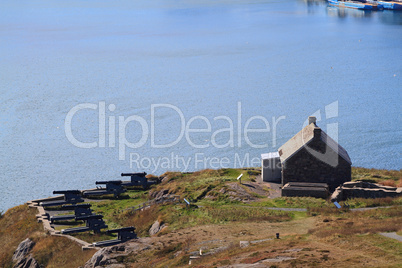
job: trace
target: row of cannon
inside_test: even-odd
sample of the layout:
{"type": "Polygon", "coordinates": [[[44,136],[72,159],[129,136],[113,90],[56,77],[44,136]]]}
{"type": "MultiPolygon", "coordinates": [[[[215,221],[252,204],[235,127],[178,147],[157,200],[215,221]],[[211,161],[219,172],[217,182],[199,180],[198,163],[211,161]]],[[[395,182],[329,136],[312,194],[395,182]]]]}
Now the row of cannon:
{"type": "MultiPolygon", "coordinates": [[[[103,229],[109,228],[108,227],[103,219],[103,215],[96,215],[91,209],[91,204],[87,203],[83,203],[85,198],[89,198],[92,196],[106,195],[113,194],[116,199],[121,194],[125,192],[127,187],[139,186],[146,190],[151,185],[159,182],[158,180],[149,182],[144,171],[143,173],[122,173],[121,176],[130,176],[132,180],[128,181],[115,180],[113,181],[97,181],[95,185],[105,185],[105,187],[88,190],[73,190],[53,191],[53,194],[59,194],[63,195],[63,199],[59,200],[47,201],[40,202],[39,205],[50,211],[49,209],[63,212],[69,212],[69,214],[63,215],[57,215],[51,216],[46,212],[47,216],[52,224],[62,221],[68,221],[72,220],[85,222],[85,226],[64,229],[60,230],[62,234],[80,233],[81,232],[92,231],[95,233],[100,233],[102,228],[103,229]]],[[[108,246],[124,242],[128,240],[137,238],[134,226],[105,231],[109,234],[117,232],[117,239],[102,241],[93,243],[94,246],[108,246]]]]}

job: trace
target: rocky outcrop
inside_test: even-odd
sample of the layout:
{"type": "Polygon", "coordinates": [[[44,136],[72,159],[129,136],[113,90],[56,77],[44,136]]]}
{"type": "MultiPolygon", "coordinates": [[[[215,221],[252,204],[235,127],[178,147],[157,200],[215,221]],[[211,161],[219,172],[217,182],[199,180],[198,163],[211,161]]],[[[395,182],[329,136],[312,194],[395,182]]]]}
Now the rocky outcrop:
{"type": "Polygon", "coordinates": [[[165,224],[161,224],[158,220],[154,222],[154,223],[149,230],[150,237],[151,236],[152,236],[156,234],[164,228],[168,226],[165,224]]]}
{"type": "Polygon", "coordinates": [[[247,203],[251,201],[255,201],[257,198],[253,196],[241,186],[237,183],[230,183],[232,184],[228,184],[228,188],[227,190],[223,189],[223,191],[221,188],[221,191],[228,195],[228,198],[233,201],[238,201],[247,203]]]}
{"type": "Polygon", "coordinates": [[[102,267],[111,267],[115,268],[126,267],[122,264],[118,262],[118,257],[124,256],[128,256],[130,254],[135,254],[151,248],[149,244],[150,240],[148,239],[139,239],[134,242],[126,242],[128,243],[103,248],[98,251],[94,254],[90,260],[89,259],[83,268],[93,268],[101,266],[102,267]]]}
{"type": "Polygon", "coordinates": [[[164,196],[169,194],[169,190],[163,189],[163,190],[151,192],[150,195],[151,198],[155,199],[159,199],[164,196]]]}
{"type": "Polygon", "coordinates": [[[33,241],[28,238],[27,238],[19,244],[12,258],[15,264],[12,268],[39,268],[40,266],[30,253],[31,250],[35,244],[33,241]]]}
{"type": "Polygon", "coordinates": [[[162,182],[160,183],[167,183],[169,181],[169,177],[165,176],[167,177],[161,177],[158,179],[162,182]]]}

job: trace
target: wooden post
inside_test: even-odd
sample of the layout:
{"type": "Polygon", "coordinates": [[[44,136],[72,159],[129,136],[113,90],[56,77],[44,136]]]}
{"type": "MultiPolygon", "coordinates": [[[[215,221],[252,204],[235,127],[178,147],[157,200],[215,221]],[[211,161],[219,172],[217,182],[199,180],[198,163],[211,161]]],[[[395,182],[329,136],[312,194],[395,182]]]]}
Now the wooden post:
{"type": "Polygon", "coordinates": [[[239,180],[239,183],[242,184],[241,181],[241,179],[243,175],[243,172],[242,174],[238,176],[237,180],[239,180]]]}

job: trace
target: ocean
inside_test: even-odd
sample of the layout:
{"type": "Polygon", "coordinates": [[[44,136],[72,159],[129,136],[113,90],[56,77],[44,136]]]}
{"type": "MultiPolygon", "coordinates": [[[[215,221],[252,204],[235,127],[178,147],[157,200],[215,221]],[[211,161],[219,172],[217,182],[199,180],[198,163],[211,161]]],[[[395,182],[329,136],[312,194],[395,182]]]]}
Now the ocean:
{"type": "Polygon", "coordinates": [[[324,1],[240,1],[216,0],[212,1],[142,0],[94,1],[4,0],[0,5],[0,211],[30,200],[50,196],[54,190],[94,188],[96,180],[120,179],[121,172],[144,172],[159,175],[167,171],[190,171],[212,168],[259,166],[261,154],[275,151],[301,129],[310,115],[317,116],[317,124],[347,150],[354,166],[384,169],[400,169],[402,142],[401,114],[402,88],[402,13],[390,11],[369,12],[331,7],[324,1]]]}

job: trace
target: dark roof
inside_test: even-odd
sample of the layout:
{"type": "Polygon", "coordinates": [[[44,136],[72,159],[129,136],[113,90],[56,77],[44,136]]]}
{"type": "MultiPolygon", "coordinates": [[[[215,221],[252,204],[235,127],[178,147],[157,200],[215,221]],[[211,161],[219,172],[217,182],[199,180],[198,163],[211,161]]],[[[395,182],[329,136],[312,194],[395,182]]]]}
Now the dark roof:
{"type": "Polygon", "coordinates": [[[346,161],[350,164],[352,164],[351,160],[346,150],[341,146],[334,140],[318,127],[317,127],[315,123],[311,123],[299,132],[278,149],[280,157],[281,162],[283,163],[285,162],[299,151],[311,141],[314,137],[314,130],[316,130],[316,133],[320,133],[320,139],[324,142],[331,148],[335,151],[337,151],[339,156],[340,156],[346,161]]]}

